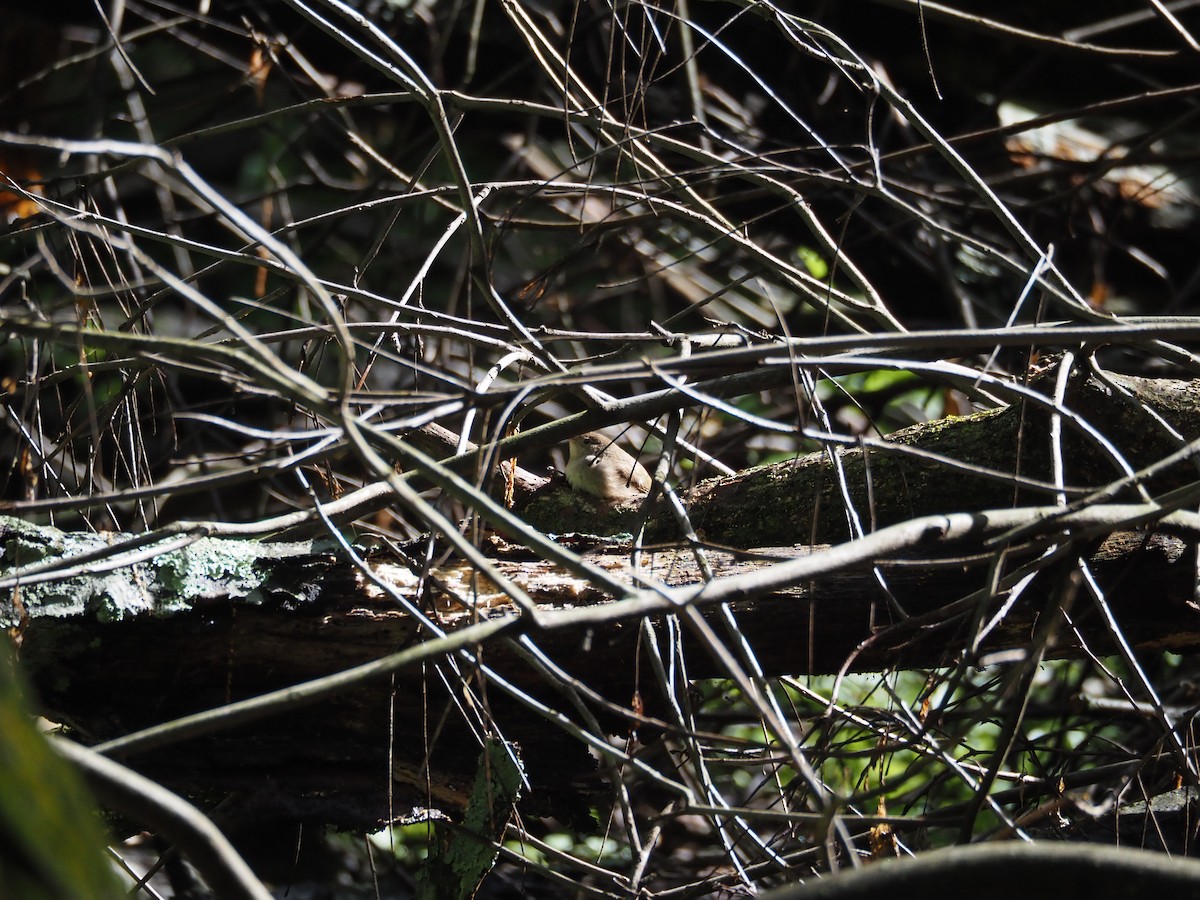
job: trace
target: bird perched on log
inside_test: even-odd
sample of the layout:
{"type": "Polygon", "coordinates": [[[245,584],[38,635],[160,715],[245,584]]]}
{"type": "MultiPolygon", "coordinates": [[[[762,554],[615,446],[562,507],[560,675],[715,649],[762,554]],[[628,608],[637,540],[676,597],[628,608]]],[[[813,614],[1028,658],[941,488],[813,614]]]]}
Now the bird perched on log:
{"type": "Polygon", "coordinates": [[[641,464],[606,435],[598,432],[592,432],[569,439],[569,457],[565,472],[568,482],[574,490],[589,494],[609,504],[622,504],[643,500],[653,484],[651,476],[641,464]]]}

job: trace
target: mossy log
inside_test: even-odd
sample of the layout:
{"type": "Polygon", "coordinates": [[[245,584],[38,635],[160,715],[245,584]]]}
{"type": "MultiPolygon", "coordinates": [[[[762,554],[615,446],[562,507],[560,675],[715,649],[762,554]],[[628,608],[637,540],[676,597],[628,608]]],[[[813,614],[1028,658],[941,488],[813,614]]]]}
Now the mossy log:
{"type": "MultiPolygon", "coordinates": [[[[914,425],[860,448],[836,449],[847,493],[866,530],[932,514],[1053,503],[1056,487],[1052,465],[1051,414],[1045,403],[1021,400],[1006,407],[914,425]]],[[[1070,500],[1126,474],[1117,456],[1134,472],[1165,458],[1186,442],[1200,438],[1200,382],[1095,373],[1076,367],[1069,380],[1062,405],[1109,442],[1116,457],[1071,419],[1062,420],[1064,481],[1070,500]]],[[[825,451],[699,483],[685,495],[690,519],[698,534],[717,545],[743,548],[798,543],[832,543],[849,538],[844,489],[825,451]]],[[[525,514],[534,525],[549,531],[561,530],[563,507],[576,502],[560,498],[561,490],[547,488],[531,500],[525,514]]],[[[1142,483],[1151,492],[1167,490],[1200,479],[1197,461],[1184,461],[1142,483]]],[[[665,509],[654,510],[647,531],[653,540],[678,535],[678,523],[665,509]]],[[[1029,384],[1031,394],[1052,393],[1057,368],[1050,366],[1029,384]]],[[[631,515],[622,511],[617,519],[625,530],[633,524],[631,515]]],[[[1137,497],[1132,486],[1114,499],[1137,497]]]]}
{"type": "MultiPolygon", "coordinates": [[[[190,796],[220,803],[236,822],[284,817],[364,829],[426,808],[460,809],[476,769],[480,746],[459,715],[464,683],[521,754],[531,783],[526,809],[583,825],[602,776],[584,743],[550,721],[573,718],[570,683],[595,691],[586,701],[606,731],[652,733],[657,726],[632,711],[640,704],[651,719],[661,707],[645,656],[649,637],[637,615],[604,615],[611,598],[578,578],[497,539],[489,543],[495,569],[530,594],[541,616],[536,629],[481,572],[453,560],[420,579],[400,559],[368,555],[371,575],[394,589],[390,596],[335,545],[184,539],[169,553],[143,547],[126,565],[105,568],[116,553],[136,550],[137,536],[71,535],[4,518],[0,523],[0,578],[25,577],[0,603],[0,619],[10,629],[46,713],[89,744],[358,665],[431,639],[430,621],[447,634],[484,622],[512,622],[512,627],[453,663],[432,660],[311,704],[131,758],[142,772],[190,796]],[[512,638],[524,635],[573,682],[556,686],[512,638]],[[67,560],[87,560],[78,573],[57,581],[45,573],[67,560]]],[[[843,566],[803,583],[744,595],[729,607],[767,675],[978,664],[994,651],[1021,652],[1038,632],[1050,657],[1112,650],[1108,627],[1099,614],[1075,608],[1070,632],[1046,633],[1044,613],[1058,601],[1065,568],[1041,572],[976,648],[975,624],[1003,606],[1008,595],[988,592],[992,551],[963,541],[943,548],[927,546],[843,566]]],[[[755,553],[709,552],[708,563],[719,578],[824,550],[807,537],[815,531],[837,541],[845,519],[825,460],[817,456],[715,481],[697,488],[689,508],[695,524],[714,542],[756,547],[755,553]]],[[[1152,527],[1099,536],[1077,549],[1088,561],[1127,639],[1136,649],[1189,651],[1200,647],[1200,618],[1195,603],[1196,541],[1190,532],[1152,527]]],[[[927,460],[875,450],[842,453],[847,481],[864,491],[869,460],[875,526],[927,513],[977,510],[1046,498],[1013,480],[939,468],[927,460]]],[[[1200,431],[1196,388],[1191,383],[1120,379],[1137,400],[1115,399],[1104,383],[1082,376],[1072,386],[1072,401],[1136,469],[1174,452],[1180,442],[1146,421],[1152,408],[1189,440],[1200,431]]],[[[911,429],[896,440],[997,471],[1021,434],[1021,476],[1050,483],[1049,455],[1039,453],[1047,422],[1016,407],[911,429]]],[[[1069,435],[1067,482],[1074,492],[1110,482],[1119,467],[1083,437],[1069,435]]],[[[642,557],[640,574],[666,584],[697,584],[703,581],[692,550],[662,545],[642,557]]],[[[586,560],[633,583],[629,547],[571,544],[586,560]]],[[[722,677],[723,668],[696,643],[685,644],[692,678],[722,677]]],[[[1193,468],[1184,465],[1161,473],[1147,485],[1157,491],[1197,480],[1193,468]]],[[[1036,557],[1048,539],[1009,548],[1010,568],[1036,557]]]]}

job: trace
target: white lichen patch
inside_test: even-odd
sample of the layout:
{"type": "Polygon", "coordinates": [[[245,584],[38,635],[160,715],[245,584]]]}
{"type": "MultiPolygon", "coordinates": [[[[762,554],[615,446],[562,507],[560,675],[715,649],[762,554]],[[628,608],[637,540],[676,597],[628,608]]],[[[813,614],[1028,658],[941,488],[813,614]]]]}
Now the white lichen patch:
{"type": "Polygon", "coordinates": [[[203,538],[181,549],[169,552],[156,559],[152,565],[160,589],[159,604],[175,603],[187,608],[196,600],[235,597],[251,603],[261,603],[263,598],[259,588],[269,573],[264,565],[264,549],[270,546],[247,541],[238,541],[203,538]]]}
{"type": "MultiPolygon", "coordinates": [[[[270,561],[315,552],[311,544],[264,544],[251,541],[203,538],[178,546],[187,536],[171,535],[158,542],[141,543],[136,536],[122,533],[69,533],[0,516],[0,533],[4,537],[0,569],[0,579],[13,582],[29,617],[67,617],[91,614],[106,622],[144,614],[164,615],[189,610],[199,601],[221,598],[256,604],[266,599],[262,590],[271,574],[270,561]]],[[[16,608],[0,603],[0,626],[16,625],[16,608]]]]}

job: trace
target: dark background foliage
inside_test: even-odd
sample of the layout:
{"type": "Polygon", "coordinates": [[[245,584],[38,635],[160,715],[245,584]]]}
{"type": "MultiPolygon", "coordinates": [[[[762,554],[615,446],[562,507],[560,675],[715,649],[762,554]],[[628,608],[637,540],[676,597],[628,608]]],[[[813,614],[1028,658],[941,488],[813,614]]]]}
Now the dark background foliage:
{"type": "MultiPolygon", "coordinates": [[[[1038,323],[1144,323],[1148,316],[1194,316],[1200,275],[1196,244],[1197,105],[1195,11],[1179,3],[1175,20],[1147,3],[946,5],[857,0],[784,6],[700,0],[672,4],[388,2],[195,4],[127,0],[101,14],[91,3],[0,4],[0,166],[10,189],[0,197],[0,361],[3,365],[0,487],[9,512],[69,529],[140,531],[184,519],[247,523],[341,497],[380,476],[307,385],[338,391],[342,408],[397,436],[436,422],[479,443],[676,384],[685,359],[695,377],[735,376],[756,366],[720,356],[715,340],[807,353],[784,338],[846,337],[843,349],[812,354],[726,405],[698,401],[671,418],[636,422],[626,441],[654,460],[667,453],[676,485],[995,404],[995,398],[937,363],[1019,380],[1054,339],[994,348],[977,339],[982,330],[1038,323]],[[925,343],[888,344],[905,330],[929,333],[925,343]]],[[[1008,828],[1035,804],[996,784],[1023,772],[1077,787],[1097,806],[1171,786],[1178,773],[1156,756],[1163,731],[1152,716],[1078,713],[1079,700],[1126,699],[1128,670],[1094,661],[1025,670],[963,669],[865,679],[839,699],[829,681],[772,681],[825,778],[858,814],[942,812],[908,841],[913,848],[1008,828]],[[1010,748],[996,753],[1007,710],[1023,703],[1010,748]],[[934,747],[923,719],[932,703],[942,743],[934,747]],[[1142,759],[1145,770],[1092,777],[1142,759]]],[[[805,818],[722,829],[629,770],[623,794],[595,813],[604,840],[575,836],[563,860],[541,847],[538,865],[606,895],[695,896],[744,884],[768,885],[826,865],[827,836],[805,818]],[[631,817],[662,840],[639,845],[631,817]]],[[[724,736],[719,758],[692,771],[712,803],[809,812],[812,796],[728,681],[697,682],[681,732],[724,736]]],[[[1145,333],[1086,349],[1120,372],[1192,376],[1194,357],[1145,333]]],[[[432,529],[422,508],[361,509],[346,531],[409,539],[432,529]]],[[[1143,661],[1163,704],[1194,704],[1191,665],[1171,658],[1143,661]]],[[[649,768],[670,772],[686,754],[664,734],[638,750],[649,768]]],[[[563,465],[562,450],[548,442],[521,455],[527,470],[563,465]]],[[[453,521],[468,521],[476,508],[426,492],[453,521]]],[[[514,834],[540,841],[563,827],[529,818],[514,834]]]]}

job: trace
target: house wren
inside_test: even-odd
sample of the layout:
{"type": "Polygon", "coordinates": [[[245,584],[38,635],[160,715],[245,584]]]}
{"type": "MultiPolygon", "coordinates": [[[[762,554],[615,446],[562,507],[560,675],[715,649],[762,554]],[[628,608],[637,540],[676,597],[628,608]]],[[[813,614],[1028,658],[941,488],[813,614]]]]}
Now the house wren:
{"type": "Polygon", "coordinates": [[[573,489],[596,497],[607,503],[620,503],[641,500],[651,488],[652,480],[645,468],[610,438],[598,432],[592,432],[570,439],[569,444],[569,458],[565,470],[566,478],[573,489]]]}

